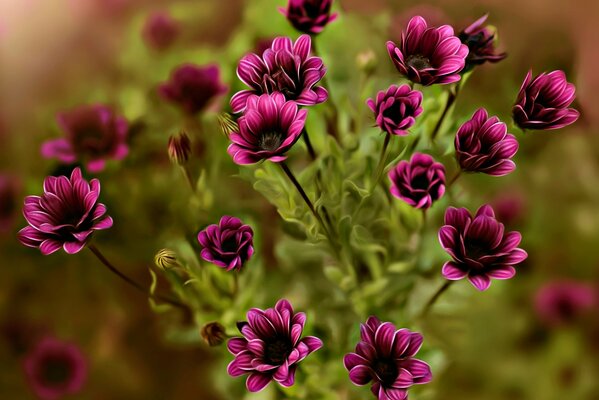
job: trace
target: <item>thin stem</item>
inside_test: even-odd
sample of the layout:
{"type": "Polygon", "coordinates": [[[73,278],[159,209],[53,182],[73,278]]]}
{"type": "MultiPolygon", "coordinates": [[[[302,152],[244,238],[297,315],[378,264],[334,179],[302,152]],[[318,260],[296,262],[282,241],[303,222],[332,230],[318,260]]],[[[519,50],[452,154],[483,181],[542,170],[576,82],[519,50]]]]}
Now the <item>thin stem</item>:
{"type": "Polygon", "coordinates": [[[421,314],[421,318],[422,317],[426,316],[432,307],[443,293],[455,282],[447,279],[446,281],[435,293],[429,300],[426,304],[421,314]]]}
{"type": "Polygon", "coordinates": [[[446,185],[446,189],[449,189],[458,179],[462,174],[462,170],[460,169],[452,178],[446,185]]]}
{"type": "Polygon", "coordinates": [[[314,149],[312,145],[306,128],[304,126],[302,133],[308,152],[312,161],[316,161],[317,156],[314,149]]]}
{"type": "MultiPolygon", "coordinates": [[[[334,137],[339,144],[339,134],[337,126],[338,118],[338,113],[337,109],[331,100],[333,98],[330,83],[329,85],[328,75],[325,73],[321,80],[322,84],[328,93],[328,99],[327,104],[332,111],[332,115],[327,116],[327,133],[334,137]]],[[[311,46],[313,54],[318,57],[322,58],[317,49],[316,39],[316,35],[311,35],[311,46]]]]}
{"type": "Polygon", "coordinates": [[[184,310],[188,312],[188,307],[181,303],[173,299],[168,298],[158,294],[151,294],[148,289],[124,274],[111,264],[95,245],[91,244],[87,246],[92,252],[99,260],[105,266],[112,272],[139,291],[145,294],[149,297],[155,300],[159,300],[184,310]]]}
{"type": "Polygon", "coordinates": [[[391,137],[391,133],[387,133],[385,137],[385,138],[381,152],[379,162],[376,171],[374,179],[373,188],[377,186],[377,185],[380,180],[384,170],[386,158],[387,149],[389,145],[391,137]]]}
{"type": "Polygon", "coordinates": [[[197,192],[196,191],[196,187],[193,180],[191,173],[187,164],[186,164],[181,167],[183,171],[185,178],[193,193],[197,192]]]}
{"type": "Polygon", "coordinates": [[[439,132],[444,120],[455,101],[459,92],[460,84],[458,83],[454,91],[450,90],[448,96],[446,104],[444,109],[431,134],[431,141],[434,142],[439,132]]]}
{"type": "Polygon", "coordinates": [[[289,168],[285,162],[278,163],[279,164],[287,176],[296,188],[307,205],[311,212],[324,229],[327,229],[322,219],[316,210],[312,202],[309,198],[301,185],[289,168]]]}
{"type": "Polygon", "coordinates": [[[239,289],[239,275],[238,271],[233,271],[233,286],[231,296],[233,299],[237,296],[239,289]]]}

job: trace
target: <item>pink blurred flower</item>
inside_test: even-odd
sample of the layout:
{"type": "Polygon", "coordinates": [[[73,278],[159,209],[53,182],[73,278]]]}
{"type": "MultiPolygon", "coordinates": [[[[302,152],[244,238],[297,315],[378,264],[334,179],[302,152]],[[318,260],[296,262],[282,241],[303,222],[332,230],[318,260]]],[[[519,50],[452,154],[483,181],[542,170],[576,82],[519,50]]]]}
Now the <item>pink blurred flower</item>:
{"type": "Polygon", "coordinates": [[[142,35],[148,45],[157,50],[165,50],[173,44],[179,33],[179,23],[171,17],[167,12],[154,12],[148,16],[143,27],[142,35]]]}
{"type": "Polygon", "coordinates": [[[549,325],[559,325],[568,323],[574,321],[597,306],[598,294],[596,288],[588,283],[564,280],[551,282],[546,284],[537,291],[534,301],[537,314],[542,321],[549,325]]]}
{"type": "Polygon", "coordinates": [[[333,0],[289,0],[287,8],[279,8],[280,12],[287,17],[288,20],[298,31],[309,34],[316,34],[321,32],[327,24],[334,21],[338,15],[337,13],[331,13],[331,9],[333,0]]]}

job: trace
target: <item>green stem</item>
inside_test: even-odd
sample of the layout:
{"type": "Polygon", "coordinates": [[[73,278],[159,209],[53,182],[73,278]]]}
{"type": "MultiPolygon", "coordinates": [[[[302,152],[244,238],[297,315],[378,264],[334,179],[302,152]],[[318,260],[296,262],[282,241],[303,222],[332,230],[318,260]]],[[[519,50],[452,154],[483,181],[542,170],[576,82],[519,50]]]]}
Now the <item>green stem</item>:
{"type": "Polygon", "coordinates": [[[434,142],[439,133],[441,127],[449,111],[456,100],[460,89],[460,84],[458,83],[454,91],[450,90],[448,96],[446,104],[444,109],[431,134],[431,141],[434,142]]]}
{"type": "Polygon", "coordinates": [[[389,145],[391,137],[391,133],[387,133],[385,138],[381,152],[379,162],[376,171],[373,184],[373,188],[377,186],[380,180],[384,170],[386,158],[387,149],[389,145]]]}
{"type": "Polygon", "coordinates": [[[112,272],[129,284],[152,299],[162,301],[183,310],[188,311],[188,307],[185,305],[173,299],[157,294],[151,294],[148,289],[124,274],[111,264],[95,245],[91,244],[87,246],[92,252],[99,260],[105,266],[112,272]]]}
{"type": "Polygon", "coordinates": [[[304,126],[302,133],[303,138],[305,142],[308,152],[312,161],[316,161],[317,156],[314,149],[312,145],[306,128],[304,126]]]}
{"type": "Polygon", "coordinates": [[[421,314],[421,318],[427,315],[430,310],[443,293],[455,282],[447,279],[446,281],[434,294],[429,300],[426,304],[421,314]]]}
{"type": "Polygon", "coordinates": [[[188,184],[192,192],[195,193],[196,189],[191,173],[187,164],[186,164],[182,166],[181,166],[183,173],[188,184]]]}
{"type": "Polygon", "coordinates": [[[462,174],[462,170],[460,169],[452,178],[446,185],[446,190],[448,190],[458,179],[462,174]]]}

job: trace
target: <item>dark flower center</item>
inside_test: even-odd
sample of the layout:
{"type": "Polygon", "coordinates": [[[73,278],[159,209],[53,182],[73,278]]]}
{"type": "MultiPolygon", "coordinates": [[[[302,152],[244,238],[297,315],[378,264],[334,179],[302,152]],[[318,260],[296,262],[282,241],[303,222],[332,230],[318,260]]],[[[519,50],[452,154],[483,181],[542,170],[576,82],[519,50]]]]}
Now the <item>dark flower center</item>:
{"type": "Polygon", "coordinates": [[[576,307],[570,299],[562,297],[557,300],[555,306],[558,314],[562,320],[568,321],[573,320],[577,313],[576,307]]]}
{"type": "Polygon", "coordinates": [[[51,385],[56,385],[64,383],[68,381],[72,373],[72,366],[69,360],[61,358],[55,357],[44,359],[41,373],[41,377],[44,382],[51,385]]]}
{"type": "Polygon", "coordinates": [[[292,345],[289,338],[277,337],[272,340],[267,342],[265,346],[264,359],[268,364],[275,365],[280,365],[286,360],[290,353],[292,349],[292,345]]]}
{"type": "MultiPolygon", "coordinates": [[[[398,101],[396,101],[392,106],[388,108],[383,111],[383,116],[390,119],[395,122],[400,122],[405,116],[405,115],[402,111],[402,102],[398,101]]],[[[409,111],[405,107],[404,110],[409,111]]]]}
{"type": "Polygon", "coordinates": [[[311,0],[313,1],[308,1],[304,3],[304,7],[305,13],[308,17],[315,18],[321,15],[321,5],[322,1],[320,0],[311,0]]]}
{"type": "Polygon", "coordinates": [[[423,70],[421,69],[431,68],[432,66],[429,58],[420,54],[414,54],[416,55],[411,55],[407,57],[406,62],[407,65],[412,67],[417,70],[423,70]]]}
{"type": "Polygon", "coordinates": [[[413,189],[427,190],[429,187],[430,182],[429,181],[425,174],[421,174],[414,177],[413,178],[411,182],[411,185],[413,189]]]}
{"type": "Polygon", "coordinates": [[[274,131],[270,131],[268,132],[264,132],[260,137],[258,142],[258,146],[263,150],[268,151],[274,151],[279,148],[283,141],[283,136],[280,132],[274,131]]]}
{"type": "Polygon", "coordinates": [[[394,359],[388,358],[379,358],[374,361],[372,367],[379,378],[383,386],[388,386],[392,385],[395,381],[398,375],[399,370],[394,359]]]}
{"type": "Polygon", "coordinates": [[[93,155],[101,155],[110,149],[111,145],[111,141],[101,127],[97,126],[86,126],[88,127],[83,127],[76,132],[74,139],[74,147],[77,152],[93,155]]]}
{"type": "Polygon", "coordinates": [[[230,236],[232,237],[227,238],[222,244],[221,248],[223,252],[236,252],[238,249],[237,241],[235,236],[230,236]]]}
{"type": "Polygon", "coordinates": [[[483,241],[479,240],[473,240],[471,239],[466,241],[465,245],[466,249],[466,253],[470,258],[474,259],[478,259],[484,256],[489,255],[490,251],[489,250],[489,244],[483,241]]]}

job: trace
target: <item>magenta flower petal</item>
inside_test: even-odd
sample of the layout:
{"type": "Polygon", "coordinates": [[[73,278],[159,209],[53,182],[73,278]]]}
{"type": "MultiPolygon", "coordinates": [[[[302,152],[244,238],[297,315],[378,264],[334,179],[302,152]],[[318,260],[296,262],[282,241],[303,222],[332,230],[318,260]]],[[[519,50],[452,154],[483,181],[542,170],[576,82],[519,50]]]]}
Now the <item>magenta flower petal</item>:
{"type": "Polygon", "coordinates": [[[392,85],[385,91],[380,91],[375,99],[370,99],[366,102],[374,114],[376,123],[384,132],[400,136],[404,136],[408,134],[408,130],[415,122],[415,118],[423,112],[421,105],[422,101],[422,93],[412,89],[407,85],[398,86],[392,85]]]}
{"type": "Polygon", "coordinates": [[[523,129],[540,130],[546,130],[559,129],[575,122],[579,116],[579,112],[573,108],[568,108],[575,99],[575,86],[567,81],[564,71],[559,70],[543,73],[532,79],[532,71],[529,71],[522,85],[512,111],[514,122],[523,129]]]}
{"type": "Polygon", "coordinates": [[[505,53],[497,53],[495,47],[495,41],[496,37],[495,32],[491,27],[482,25],[486,22],[488,15],[484,15],[466,28],[461,31],[458,36],[462,43],[468,46],[469,52],[466,58],[466,64],[462,72],[466,72],[478,65],[488,62],[495,63],[504,59],[508,55],[505,53]]]}
{"type": "Polygon", "coordinates": [[[331,14],[331,7],[334,0],[289,0],[287,8],[280,8],[279,10],[298,31],[309,34],[316,34],[321,32],[327,24],[338,18],[336,13],[331,14]]]}
{"type": "Polygon", "coordinates": [[[392,183],[391,192],[394,196],[404,201],[410,205],[416,208],[428,209],[437,200],[442,197],[445,191],[445,169],[443,164],[434,161],[432,157],[426,154],[418,153],[414,153],[410,161],[400,161],[389,173],[389,177],[392,183]]]}
{"type": "Polygon", "coordinates": [[[198,241],[202,247],[201,256],[204,260],[214,264],[229,271],[234,270],[240,270],[253,254],[253,231],[251,227],[242,223],[238,218],[227,216],[223,216],[218,225],[214,224],[207,227],[198,233],[198,241]]]}
{"type": "Polygon", "coordinates": [[[28,196],[24,201],[23,214],[29,225],[19,231],[18,237],[22,244],[29,247],[38,247],[44,256],[51,254],[62,248],[69,254],[77,253],[85,246],[90,239],[94,231],[106,229],[112,226],[112,218],[105,215],[106,207],[98,201],[100,190],[99,180],[92,180],[91,185],[82,176],[80,169],[76,167],[69,178],[64,176],[56,177],[47,177],[44,182],[44,194],[40,196],[28,196]]]}
{"type": "Polygon", "coordinates": [[[175,20],[166,12],[154,12],[147,17],[142,31],[142,35],[147,45],[156,50],[165,50],[173,44],[180,32],[179,23],[175,20]]]}
{"type": "Polygon", "coordinates": [[[362,339],[357,345],[355,352],[344,356],[344,366],[349,372],[349,378],[355,385],[362,386],[372,382],[371,390],[377,398],[386,400],[407,398],[407,389],[413,385],[427,383],[432,379],[430,367],[423,361],[413,358],[419,350],[422,344],[422,335],[411,332],[407,329],[401,329],[397,330],[391,322],[382,322],[375,317],[370,317],[366,323],[361,325],[362,339]]]}
{"type": "Polygon", "coordinates": [[[437,28],[428,26],[426,21],[420,16],[415,16],[410,20],[406,29],[401,33],[401,43],[387,42],[387,50],[398,72],[414,82],[426,86],[434,84],[449,84],[460,80],[460,71],[465,67],[465,59],[468,54],[468,46],[464,44],[455,36],[452,27],[445,25],[437,28]]]}
{"type": "Polygon", "coordinates": [[[322,345],[322,341],[316,337],[308,336],[301,339],[305,317],[298,317],[301,313],[294,313],[292,306],[287,300],[283,299],[278,301],[274,308],[263,310],[255,308],[247,312],[247,322],[239,322],[238,326],[243,338],[231,338],[228,343],[228,349],[236,357],[228,366],[228,375],[235,376],[249,374],[246,383],[248,390],[254,392],[262,390],[273,380],[286,387],[293,385],[297,366],[307,355],[319,349],[322,345]]]}
{"type": "Polygon", "coordinates": [[[503,224],[499,223],[495,217],[495,213],[490,205],[485,205],[480,207],[474,218],[466,208],[448,208],[445,215],[445,225],[439,229],[439,240],[442,246],[453,260],[445,263],[442,269],[443,276],[449,280],[459,280],[467,277],[472,284],[479,290],[486,290],[490,285],[492,279],[510,279],[516,274],[514,266],[524,261],[528,255],[525,251],[517,247],[521,240],[521,235],[518,231],[505,232],[503,224]]]}

